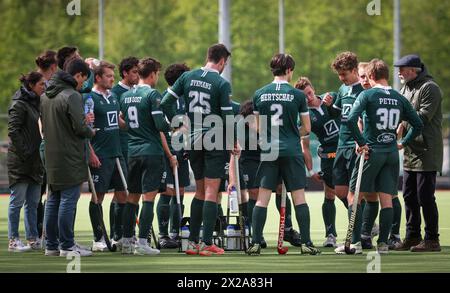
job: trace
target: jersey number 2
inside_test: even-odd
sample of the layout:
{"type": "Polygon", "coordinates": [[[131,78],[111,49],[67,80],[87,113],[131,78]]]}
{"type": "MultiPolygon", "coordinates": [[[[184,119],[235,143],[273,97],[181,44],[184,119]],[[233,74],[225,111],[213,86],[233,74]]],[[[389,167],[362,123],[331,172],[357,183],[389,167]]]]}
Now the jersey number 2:
{"type": "Polygon", "coordinates": [[[281,104],[273,104],[270,106],[270,110],[275,112],[271,117],[271,125],[274,126],[283,126],[283,121],[281,117],[281,116],[283,113],[283,108],[281,104]]]}

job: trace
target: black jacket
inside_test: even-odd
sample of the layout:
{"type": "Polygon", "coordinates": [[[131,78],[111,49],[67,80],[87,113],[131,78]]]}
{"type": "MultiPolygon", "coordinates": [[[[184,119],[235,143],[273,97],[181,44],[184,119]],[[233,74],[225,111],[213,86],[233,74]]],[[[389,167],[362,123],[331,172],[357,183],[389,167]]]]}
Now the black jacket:
{"type": "Polygon", "coordinates": [[[10,139],[7,162],[9,182],[9,187],[16,183],[25,183],[42,184],[43,172],[43,167],[39,153],[39,148],[41,141],[41,137],[38,122],[40,114],[39,111],[39,104],[40,98],[35,93],[27,90],[23,85],[15,94],[11,105],[8,112],[9,116],[8,125],[8,135],[10,139]]]}

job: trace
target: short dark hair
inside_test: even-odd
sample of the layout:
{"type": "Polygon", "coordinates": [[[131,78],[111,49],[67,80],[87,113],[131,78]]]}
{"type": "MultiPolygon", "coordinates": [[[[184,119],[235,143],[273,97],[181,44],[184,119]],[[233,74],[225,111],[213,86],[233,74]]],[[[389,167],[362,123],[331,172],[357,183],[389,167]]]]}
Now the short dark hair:
{"type": "Polygon", "coordinates": [[[65,71],[69,73],[69,74],[73,76],[77,74],[77,73],[81,73],[82,76],[89,76],[90,72],[90,70],[88,64],[81,59],[79,58],[74,58],[70,60],[69,59],[65,67],[65,71]]]}
{"type": "Polygon", "coordinates": [[[285,75],[287,70],[289,69],[294,70],[295,66],[295,62],[292,56],[288,54],[278,53],[273,56],[270,63],[270,67],[273,75],[276,76],[280,76],[285,75]]]}
{"type": "Polygon", "coordinates": [[[189,71],[190,71],[190,68],[184,63],[175,63],[177,64],[172,64],[168,66],[164,74],[165,79],[169,86],[172,86],[176,81],[184,72],[189,71]]]}
{"type": "Polygon", "coordinates": [[[220,44],[215,44],[208,48],[207,55],[207,61],[210,61],[216,64],[219,63],[222,58],[225,58],[226,61],[231,55],[230,51],[228,50],[224,44],[218,43],[220,44]]]}
{"type": "Polygon", "coordinates": [[[241,105],[240,110],[240,115],[244,116],[242,117],[247,117],[249,115],[253,114],[254,107],[253,105],[253,101],[251,100],[247,100],[241,105]]]}
{"type": "Polygon", "coordinates": [[[31,91],[31,87],[37,84],[43,77],[44,76],[40,73],[36,71],[32,71],[25,75],[22,74],[20,78],[19,79],[20,81],[27,90],[31,91]]]}
{"type": "Polygon", "coordinates": [[[332,69],[337,72],[342,70],[346,71],[350,71],[358,68],[358,61],[357,56],[356,54],[352,52],[347,51],[341,53],[337,55],[335,59],[331,65],[332,69]]]}
{"type": "Polygon", "coordinates": [[[161,63],[157,60],[153,58],[149,57],[140,60],[138,66],[138,71],[140,78],[146,79],[152,72],[159,72],[162,66],[161,63]]]}
{"type": "Polygon", "coordinates": [[[295,89],[296,88],[300,90],[304,90],[306,87],[310,86],[313,87],[311,81],[306,77],[300,77],[297,81],[295,85],[295,89]]]}
{"type": "Polygon", "coordinates": [[[121,78],[123,79],[124,77],[123,72],[129,72],[132,68],[136,66],[137,67],[139,63],[139,59],[135,57],[130,56],[130,57],[125,58],[120,62],[119,67],[119,73],[121,78]]]}
{"type": "Polygon", "coordinates": [[[94,80],[95,82],[95,77],[99,76],[102,77],[106,68],[112,69],[113,70],[115,69],[115,65],[106,61],[100,61],[100,63],[97,67],[96,65],[93,70],[94,74],[94,80]]]}
{"type": "Polygon", "coordinates": [[[74,53],[78,51],[78,48],[73,46],[66,46],[61,48],[57,51],[57,55],[58,67],[61,69],[63,69],[67,58],[74,54],[74,53]]]}
{"type": "Polygon", "coordinates": [[[369,78],[376,80],[380,80],[382,79],[389,80],[389,67],[383,60],[377,59],[372,59],[369,63],[366,69],[366,72],[369,78]]]}
{"type": "Polygon", "coordinates": [[[45,51],[38,56],[36,57],[35,62],[38,67],[42,70],[44,71],[49,69],[51,65],[56,64],[57,64],[57,60],[56,56],[57,54],[56,52],[51,50],[46,50],[48,51],[45,51]]]}

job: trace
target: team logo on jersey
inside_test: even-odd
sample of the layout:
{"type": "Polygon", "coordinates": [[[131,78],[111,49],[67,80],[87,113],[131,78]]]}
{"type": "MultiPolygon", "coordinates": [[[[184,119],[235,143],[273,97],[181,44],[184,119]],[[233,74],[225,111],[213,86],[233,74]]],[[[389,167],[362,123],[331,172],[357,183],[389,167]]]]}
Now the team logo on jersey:
{"type": "Polygon", "coordinates": [[[396,135],[392,133],[382,133],[377,137],[377,141],[380,143],[391,143],[391,142],[396,140],[396,135]]]}
{"type": "Polygon", "coordinates": [[[109,126],[118,126],[118,118],[117,111],[109,111],[108,113],[107,111],[108,125],[109,126]]]}
{"type": "Polygon", "coordinates": [[[347,118],[350,113],[351,109],[352,111],[353,104],[343,104],[342,107],[342,118],[347,118]]]}
{"type": "Polygon", "coordinates": [[[338,133],[339,132],[339,128],[335,120],[330,120],[324,124],[324,128],[326,132],[327,136],[331,136],[338,133]]]}

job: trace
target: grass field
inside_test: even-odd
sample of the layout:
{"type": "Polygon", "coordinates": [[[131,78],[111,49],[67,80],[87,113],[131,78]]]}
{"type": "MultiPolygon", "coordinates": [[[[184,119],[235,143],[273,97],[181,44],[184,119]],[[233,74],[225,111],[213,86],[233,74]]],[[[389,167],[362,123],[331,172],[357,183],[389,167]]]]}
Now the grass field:
{"type": "MultiPolygon", "coordinates": [[[[362,255],[335,255],[332,249],[323,249],[321,255],[315,256],[308,256],[300,255],[299,248],[291,247],[287,255],[281,256],[276,253],[276,243],[279,217],[272,198],[265,229],[265,236],[268,241],[269,247],[262,251],[262,256],[249,257],[240,252],[228,252],[225,256],[211,257],[187,256],[174,250],[162,250],[160,255],[151,257],[137,256],[123,256],[119,253],[97,253],[90,257],[81,259],[81,272],[176,272],[180,273],[211,272],[250,272],[254,273],[273,272],[279,273],[284,272],[294,273],[299,272],[351,272],[366,273],[369,262],[367,252],[362,255]]],[[[408,252],[393,252],[388,255],[381,257],[381,272],[450,272],[450,191],[442,191],[437,193],[437,198],[440,215],[440,222],[441,244],[444,250],[440,253],[433,253],[415,254],[408,252]]],[[[19,253],[8,253],[7,248],[7,214],[8,196],[0,196],[0,272],[65,272],[69,261],[64,258],[54,257],[45,257],[41,252],[19,253]]],[[[323,201],[322,193],[316,192],[308,192],[307,197],[311,213],[311,235],[316,246],[321,246],[324,240],[324,230],[321,212],[321,205],[323,201]]],[[[76,228],[76,240],[83,245],[91,245],[92,234],[88,214],[88,196],[82,196],[78,205],[76,228]]],[[[338,239],[343,240],[347,227],[347,219],[346,212],[340,202],[336,202],[337,206],[337,219],[338,239]]],[[[24,235],[23,221],[21,221],[21,235],[24,235]]],[[[402,229],[404,226],[404,213],[402,219],[402,229]]],[[[109,207],[109,198],[104,206],[109,207]]],[[[188,195],[186,203],[191,203],[188,195]]],[[[154,225],[157,227],[155,217],[154,225]]]]}

